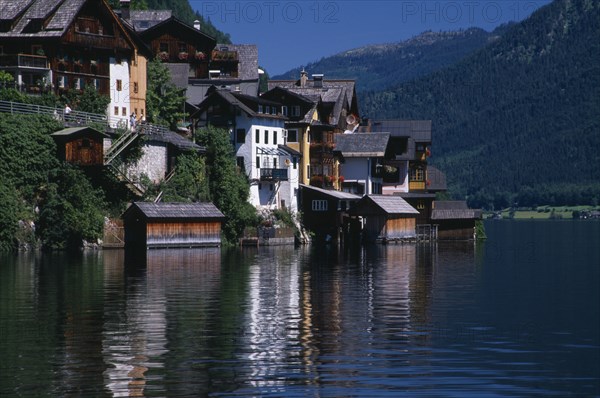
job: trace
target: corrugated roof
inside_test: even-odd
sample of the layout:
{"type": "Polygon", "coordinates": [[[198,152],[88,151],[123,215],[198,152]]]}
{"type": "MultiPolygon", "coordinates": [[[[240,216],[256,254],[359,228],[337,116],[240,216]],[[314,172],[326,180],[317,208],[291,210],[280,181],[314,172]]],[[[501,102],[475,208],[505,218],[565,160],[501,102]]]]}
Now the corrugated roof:
{"type": "Polygon", "coordinates": [[[389,133],[354,133],[352,134],[339,134],[335,135],[335,150],[341,152],[344,157],[380,157],[384,156],[389,141],[390,135],[389,133]]]}
{"type": "MultiPolygon", "coordinates": [[[[149,219],[179,219],[192,218],[196,219],[203,218],[211,219],[220,218],[226,218],[213,203],[164,203],[142,202],[135,202],[131,205],[136,207],[149,219]]],[[[130,210],[129,208],[126,212],[130,210]]]]}
{"type": "Polygon", "coordinates": [[[419,214],[419,212],[409,204],[400,196],[388,195],[369,195],[363,200],[370,200],[378,206],[385,212],[388,214],[419,214]]]}

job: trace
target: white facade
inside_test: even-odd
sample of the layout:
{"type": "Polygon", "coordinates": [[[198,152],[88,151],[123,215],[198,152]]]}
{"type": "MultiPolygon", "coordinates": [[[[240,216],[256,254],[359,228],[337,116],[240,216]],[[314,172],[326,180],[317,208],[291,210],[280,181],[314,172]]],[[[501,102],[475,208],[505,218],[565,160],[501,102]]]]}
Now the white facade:
{"type": "Polygon", "coordinates": [[[252,118],[243,112],[236,120],[235,127],[231,130],[232,140],[235,144],[238,165],[243,164],[245,172],[251,182],[249,202],[258,208],[278,209],[284,207],[297,212],[297,195],[299,180],[300,159],[279,147],[279,145],[285,144],[285,138],[284,120],[279,118],[259,117],[252,118]],[[279,179],[275,174],[273,180],[264,177],[273,171],[277,173],[286,173],[282,170],[287,170],[287,179],[279,179]]]}
{"type": "Polygon", "coordinates": [[[110,97],[111,101],[107,109],[111,127],[121,127],[125,128],[129,127],[129,115],[131,115],[130,100],[130,70],[128,60],[124,58],[120,58],[111,57],[109,62],[110,84],[110,97]]]}

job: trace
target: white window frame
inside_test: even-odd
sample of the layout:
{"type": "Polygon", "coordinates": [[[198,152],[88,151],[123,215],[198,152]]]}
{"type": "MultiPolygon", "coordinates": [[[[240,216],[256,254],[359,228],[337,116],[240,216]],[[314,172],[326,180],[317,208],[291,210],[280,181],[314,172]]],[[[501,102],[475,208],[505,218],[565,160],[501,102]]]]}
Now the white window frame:
{"type": "Polygon", "coordinates": [[[319,211],[327,211],[328,206],[327,203],[328,203],[327,200],[312,200],[312,211],[318,212],[319,211]]]}

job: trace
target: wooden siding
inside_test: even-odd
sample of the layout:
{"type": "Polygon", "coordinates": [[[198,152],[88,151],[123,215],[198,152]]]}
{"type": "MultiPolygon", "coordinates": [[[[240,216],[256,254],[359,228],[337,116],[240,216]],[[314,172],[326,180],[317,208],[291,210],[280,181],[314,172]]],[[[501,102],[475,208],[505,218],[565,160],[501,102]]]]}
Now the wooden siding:
{"type": "Polygon", "coordinates": [[[65,143],[65,159],[67,162],[81,165],[103,165],[103,140],[95,140],[83,137],[69,142],[65,143]]]}
{"type": "Polygon", "coordinates": [[[221,221],[208,221],[206,222],[148,222],[146,240],[147,247],[180,247],[203,246],[218,246],[221,242],[221,221]]]}
{"type": "Polygon", "coordinates": [[[473,240],[475,233],[475,222],[474,218],[469,220],[444,220],[439,221],[438,232],[438,239],[443,240],[473,240]]]}
{"type": "Polygon", "coordinates": [[[385,215],[381,214],[379,215],[369,215],[366,219],[364,230],[365,239],[372,242],[381,239],[399,239],[415,237],[416,231],[416,221],[415,217],[399,217],[389,218],[385,215]]]}

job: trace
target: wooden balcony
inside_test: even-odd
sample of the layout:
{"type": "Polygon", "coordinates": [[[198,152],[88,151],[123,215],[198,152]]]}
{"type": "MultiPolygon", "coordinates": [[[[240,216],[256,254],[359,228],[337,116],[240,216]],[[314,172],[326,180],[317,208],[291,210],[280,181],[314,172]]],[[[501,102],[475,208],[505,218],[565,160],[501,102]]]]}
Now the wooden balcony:
{"type": "Polygon", "coordinates": [[[424,191],[426,188],[426,182],[424,181],[409,181],[409,191],[424,191]]]}
{"type": "Polygon", "coordinates": [[[288,169],[262,168],[261,169],[261,181],[288,181],[288,169]]]}
{"type": "Polygon", "coordinates": [[[14,54],[12,55],[0,55],[0,66],[3,67],[23,68],[44,69],[48,69],[49,67],[47,57],[43,56],[24,54],[14,54]]]}
{"type": "Polygon", "coordinates": [[[238,60],[238,55],[237,51],[231,51],[213,50],[211,56],[211,60],[214,61],[233,61],[237,62],[238,60]]]}

